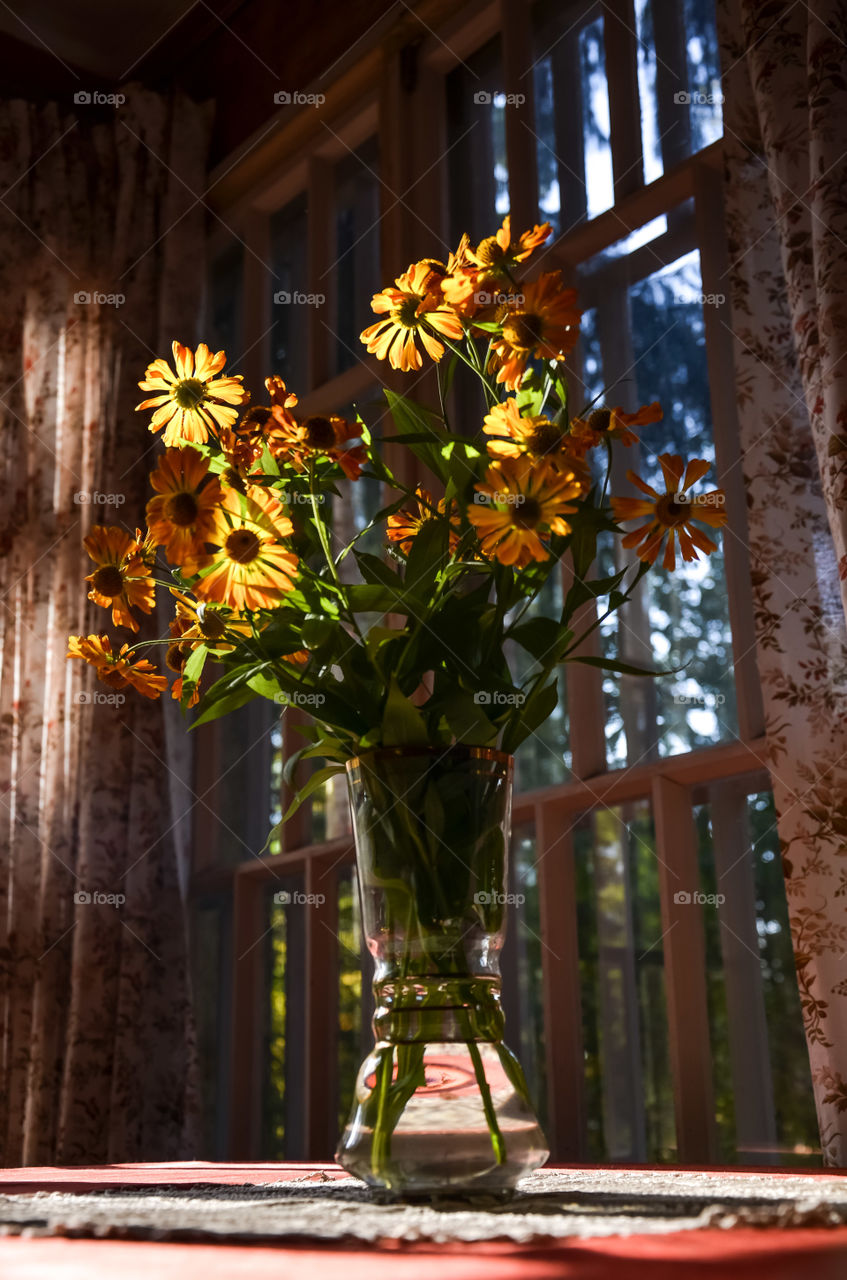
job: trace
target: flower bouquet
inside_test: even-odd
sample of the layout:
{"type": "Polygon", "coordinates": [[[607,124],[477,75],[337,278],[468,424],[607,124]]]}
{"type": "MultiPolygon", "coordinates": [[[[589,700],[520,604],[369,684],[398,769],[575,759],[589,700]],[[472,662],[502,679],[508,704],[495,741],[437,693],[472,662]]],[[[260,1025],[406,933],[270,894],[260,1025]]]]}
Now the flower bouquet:
{"type": "Polygon", "coordinates": [[[547,1155],[519,1064],[503,1043],[498,960],[503,934],[513,752],[555,710],[560,665],[582,661],[633,674],[635,668],[585,654],[574,623],[588,601],[599,601],[589,631],[626,602],[660,554],[665,569],[717,549],[708,532],[726,521],[722,493],[692,493],[709,463],[662,454],[663,493],[628,471],[640,496],[607,496],[613,454],[662,417],[657,402],[632,411],[596,403],[573,409],[563,362],[578,339],[580,311],[557,270],[528,276],[531,261],[551,232],[547,224],[513,237],[508,216],[496,233],[473,246],[466,235],[447,261],[418,261],[372,300],[377,319],[361,336],[369,352],[402,372],[421,370],[424,355],[434,364],[433,404],[424,405],[386,389],[388,429],[377,439],[361,416],[299,415],[297,397],[278,376],[268,378],[263,403],[250,404],[240,376],[224,376],[225,353],[173,344],[173,366],[159,358],[147,367],[140,410],[153,410],[150,430],[164,433],[143,530],[95,526],[84,543],[94,563],[89,598],[111,612],[114,626],[138,633],[137,613],[151,613],[156,587],[168,594],[174,610],[167,637],[113,645],[105,633],[71,638],[69,656],[88,661],[107,685],[158,697],[168,680],[147,656],[152,645],[163,644],[172,693],[201,726],[258,697],[311,709],[303,746],[284,765],[297,804],[345,772],[351,797],[365,932],[375,963],[376,1045],[359,1072],[353,1111],[338,1153],[344,1165],[376,1186],[409,1193],[458,1187],[505,1190],[547,1155]],[[342,542],[333,526],[333,499],[365,475],[381,484],[385,503],[352,538],[342,542]],[[451,383],[471,374],[482,390],[479,420],[457,420],[451,383]],[[633,559],[610,575],[592,576],[598,536],[610,534],[633,559]],[[561,611],[539,609],[539,594],[564,560],[568,584],[561,611]],[[382,555],[363,549],[376,530],[382,534],[382,555]],[[404,450],[413,457],[412,469],[389,465],[404,450]],[[298,785],[301,761],[322,763],[298,785]]]}

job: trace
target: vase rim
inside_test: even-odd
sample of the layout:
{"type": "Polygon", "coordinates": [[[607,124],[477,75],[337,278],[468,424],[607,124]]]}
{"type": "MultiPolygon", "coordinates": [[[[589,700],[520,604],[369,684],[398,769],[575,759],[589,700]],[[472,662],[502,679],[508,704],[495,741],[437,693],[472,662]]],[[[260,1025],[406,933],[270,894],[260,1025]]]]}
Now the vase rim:
{"type": "Polygon", "coordinates": [[[406,757],[437,755],[441,758],[451,755],[467,759],[477,759],[497,762],[510,769],[514,763],[514,758],[511,754],[491,748],[455,744],[445,748],[429,745],[417,745],[371,748],[348,760],[345,765],[348,772],[359,766],[362,761],[381,756],[406,757]]]}

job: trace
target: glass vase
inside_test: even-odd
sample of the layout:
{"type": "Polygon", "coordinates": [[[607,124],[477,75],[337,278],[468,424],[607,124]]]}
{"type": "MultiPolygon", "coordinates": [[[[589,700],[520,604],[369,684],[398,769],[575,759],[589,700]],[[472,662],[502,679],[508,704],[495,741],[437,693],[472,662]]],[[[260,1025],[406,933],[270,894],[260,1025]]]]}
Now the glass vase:
{"type": "Polygon", "coordinates": [[[337,1160],[349,1172],[386,1193],[405,1196],[481,1192],[509,1193],[519,1177],[543,1164],[549,1154],[518,1061],[504,1043],[499,964],[505,932],[513,760],[488,748],[383,748],[364,754],[347,765],[356,848],[364,937],[374,960],[375,1046],[359,1070],[351,1114],[337,1151],[337,1160]]]}

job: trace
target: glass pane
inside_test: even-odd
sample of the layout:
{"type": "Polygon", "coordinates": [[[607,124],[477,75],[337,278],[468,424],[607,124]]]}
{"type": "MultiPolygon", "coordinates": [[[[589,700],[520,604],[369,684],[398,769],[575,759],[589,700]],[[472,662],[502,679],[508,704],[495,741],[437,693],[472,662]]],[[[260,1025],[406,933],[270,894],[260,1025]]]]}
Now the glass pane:
{"type": "Polygon", "coordinates": [[[268,930],[257,945],[263,947],[265,982],[264,1070],[262,1085],[261,1158],[274,1160],[301,1157],[303,1144],[303,1054],[296,1049],[303,1044],[305,994],[302,979],[304,960],[304,907],[295,899],[304,892],[302,874],[278,877],[266,900],[268,930]]]}
{"type": "Polygon", "coordinates": [[[736,782],[710,787],[708,802],[694,808],[699,845],[703,921],[705,929],[711,1042],[720,1161],[784,1164],[819,1163],[821,1156],[780,857],[772,792],[749,794],[736,782]]]}
{"type": "Polygon", "coordinates": [[[243,270],[244,250],[241,242],[234,242],[213,259],[210,270],[208,292],[208,318],[204,338],[213,351],[223,349],[227,354],[227,371],[233,373],[244,372],[241,363],[244,347],[243,310],[243,270]]]}
{"type": "Polygon", "coordinates": [[[603,16],[581,21],[561,5],[540,5],[535,16],[535,46],[537,61],[533,67],[537,140],[536,151],[539,181],[539,213],[553,224],[556,234],[565,232],[586,216],[594,217],[613,205],[613,175],[603,16]]]}
{"type": "Polygon", "coordinates": [[[272,321],[271,348],[271,372],[282,377],[301,397],[308,389],[308,308],[317,304],[318,295],[309,292],[308,265],[308,216],[307,201],[305,193],[274,213],[270,219],[270,248],[272,275],[271,317],[272,321]]]}
{"type": "Polygon", "coordinates": [[[502,92],[503,80],[499,38],[491,41],[447,76],[448,154],[451,242],[456,243],[465,231],[474,243],[496,230],[509,208],[508,175],[505,140],[505,111],[510,109],[502,92]]]}
{"type": "MultiPolygon", "coordinates": [[[[381,287],[379,226],[381,205],[378,142],[373,137],[338,163],[335,169],[335,261],[330,266],[335,285],[335,373],[340,372],[354,365],[361,358],[362,349],[358,334],[375,319],[370,304],[374,293],[381,287]]],[[[319,280],[315,288],[323,288],[319,280]]]]}
{"type": "Polygon", "coordinates": [[[636,29],[638,40],[638,79],[641,110],[645,181],[650,182],[672,164],[708,145],[722,135],[722,101],[714,0],[635,0],[636,29]]]}
{"type": "MultiPolygon", "coordinates": [[[[658,456],[662,451],[715,461],[706,357],[702,286],[697,251],[688,252],[657,268],[665,240],[678,253],[684,207],[668,219],[675,231],[623,254],[620,244],[584,265],[581,290],[588,310],[583,327],[587,396],[595,396],[605,387],[605,402],[631,409],[658,399],[664,408],[664,420],[642,431],[641,445],[619,453],[612,482],[612,493],[634,492],[624,474],[629,466],[660,491],[665,491],[658,456]]],[[[602,626],[600,634],[604,654],[639,665],[681,668],[677,672],[652,679],[604,677],[607,716],[607,759],[612,766],[681,752],[734,737],[737,731],[733,661],[723,554],[721,548],[708,559],[685,564],[678,555],[674,572],[655,568],[642,584],[638,598],[602,626]]],[[[612,572],[630,559],[609,537],[601,542],[598,559],[604,572],[612,572]]],[[[704,482],[705,489],[717,483],[713,470],[704,482]]]]}
{"type": "Polygon", "coordinates": [[[503,1002],[506,1019],[506,1042],[517,1055],[525,1074],[529,1092],[543,1129],[547,1113],[547,1095],[543,1024],[542,944],[540,933],[540,914],[536,865],[536,843],[534,827],[526,824],[513,833],[508,893],[512,896],[508,909],[506,939],[502,954],[503,1002]]]}
{"type": "Polygon", "coordinates": [[[231,964],[229,953],[229,902],[196,901],[191,906],[190,950],[197,1048],[200,1121],[199,1159],[225,1159],[227,1139],[226,1093],[229,1045],[229,976],[231,964]]]}
{"type": "Polygon", "coordinates": [[[670,1162],[676,1155],[675,1122],[668,1042],[663,946],[654,827],[650,807],[646,800],[592,812],[578,819],[573,830],[577,892],[580,969],[586,1073],[589,1160],[670,1162]]]}

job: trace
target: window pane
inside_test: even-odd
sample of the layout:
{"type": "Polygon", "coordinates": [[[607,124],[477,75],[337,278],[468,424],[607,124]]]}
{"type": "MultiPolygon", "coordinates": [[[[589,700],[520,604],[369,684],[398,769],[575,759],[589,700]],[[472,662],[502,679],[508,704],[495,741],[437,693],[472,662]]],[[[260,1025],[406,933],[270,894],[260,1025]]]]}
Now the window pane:
{"type": "Polygon", "coordinates": [[[772,792],[747,793],[742,784],[732,782],[711,786],[707,802],[694,809],[699,840],[700,876],[705,931],[711,1041],[720,1160],[784,1165],[819,1162],[821,1157],[807,1050],[804,1035],[772,792]]]}
{"type": "Polygon", "coordinates": [[[668,1039],[663,946],[654,827],[650,807],[646,800],[599,810],[576,820],[574,834],[583,1030],[585,1053],[589,1160],[669,1162],[677,1153],[668,1039]]]}
{"type": "Polygon", "coordinates": [[[577,16],[557,4],[541,6],[536,14],[534,84],[537,140],[536,153],[539,178],[539,207],[541,215],[552,222],[557,234],[565,232],[586,216],[593,217],[611,207],[613,200],[613,176],[603,17],[577,16]]]}
{"type": "Polygon", "coordinates": [[[450,146],[448,157],[451,241],[455,244],[465,231],[474,243],[492,232],[509,210],[508,171],[505,142],[505,112],[507,108],[504,93],[499,38],[490,42],[447,76],[448,139],[450,146]]]}
{"type": "Polygon", "coordinates": [[[302,874],[277,877],[266,899],[268,930],[258,945],[264,949],[265,1013],[262,1095],[261,1158],[274,1160],[301,1157],[304,1137],[302,1104],[304,1089],[302,1044],[305,1021],[305,994],[302,977],[305,958],[303,906],[290,899],[303,894],[304,884],[302,874]]]}
{"type": "Polygon", "coordinates": [[[212,1160],[225,1158],[227,1147],[227,1087],[228,1079],[230,984],[230,909],[227,900],[207,901],[193,902],[190,915],[190,953],[194,1000],[194,1011],[197,1045],[199,1106],[200,1110],[200,1158],[212,1160]]]}
{"type": "MultiPolygon", "coordinates": [[[[334,331],[334,372],[339,373],[355,364],[364,351],[358,338],[362,330],[374,321],[371,299],[382,283],[380,276],[379,227],[381,203],[381,189],[377,140],[372,138],[338,163],[335,169],[335,260],[327,274],[333,274],[336,290],[334,331]]],[[[322,282],[316,282],[316,288],[322,289],[322,282]]]]}
{"type": "MultiPolygon", "coordinates": [[[[648,243],[622,254],[619,246],[584,265],[581,291],[588,308],[582,336],[589,398],[605,387],[605,402],[631,409],[658,399],[664,408],[664,420],[642,431],[642,442],[617,457],[611,492],[634,493],[624,473],[630,467],[661,492],[665,488],[657,456],[664,451],[714,461],[699,258],[695,250],[676,256],[686,237],[683,208],[668,216],[670,231],[648,243]]],[[[610,766],[673,754],[735,737],[737,732],[733,661],[723,554],[721,549],[706,560],[684,564],[678,555],[675,571],[654,569],[643,582],[636,599],[600,627],[601,644],[605,655],[641,666],[679,668],[675,673],[647,679],[608,676],[603,679],[607,711],[607,754],[610,766]]],[[[603,570],[610,573],[631,559],[608,535],[601,543],[599,557],[603,570]]],[[[717,482],[713,471],[704,483],[707,488],[717,482]]]]}
{"type": "Polygon", "coordinates": [[[244,250],[241,242],[234,242],[213,259],[210,270],[208,292],[208,319],[204,339],[213,351],[223,349],[227,354],[227,372],[243,372],[241,365],[244,347],[243,308],[243,270],[244,250]]]}
{"type": "Polygon", "coordinates": [[[310,295],[308,275],[308,218],[307,201],[305,193],[275,213],[270,218],[270,246],[272,277],[271,314],[272,318],[271,351],[271,372],[281,377],[302,396],[308,389],[308,299],[310,295]]]}

